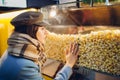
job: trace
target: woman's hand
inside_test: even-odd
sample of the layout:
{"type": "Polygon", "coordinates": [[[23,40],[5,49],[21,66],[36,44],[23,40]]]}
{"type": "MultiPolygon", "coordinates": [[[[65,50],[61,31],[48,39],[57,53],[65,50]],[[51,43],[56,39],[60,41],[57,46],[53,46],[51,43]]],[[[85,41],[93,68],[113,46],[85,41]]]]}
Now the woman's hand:
{"type": "Polygon", "coordinates": [[[67,47],[66,54],[66,65],[70,66],[72,68],[76,62],[77,58],[78,58],[79,48],[79,44],[76,42],[72,43],[69,47],[68,49],[67,47]]]}

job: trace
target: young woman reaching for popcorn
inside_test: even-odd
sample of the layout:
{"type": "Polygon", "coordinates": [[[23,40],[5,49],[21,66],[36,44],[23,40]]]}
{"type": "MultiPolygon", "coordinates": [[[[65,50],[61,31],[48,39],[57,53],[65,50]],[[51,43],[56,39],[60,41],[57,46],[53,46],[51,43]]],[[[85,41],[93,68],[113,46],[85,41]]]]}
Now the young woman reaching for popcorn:
{"type": "MultiPolygon", "coordinates": [[[[3,57],[2,55],[2,58],[0,62],[0,80],[43,80],[43,77],[42,77],[40,68],[44,63],[46,59],[46,57],[44,53],[44,47],[46,35],[50,33],[45,29],[46,24],[41,20],[43,20],[43,16],[42,13],[38,12],[29,11],[27,12],[22,13],[11,20],[11,23],[15,28],[14,32],[12,34],[8,40],[8,47],[7,51],[3,57]]],[[[70,47],[66,50],[66,63],[63,68],[59,71],[54,79],[55,80],[68,80],[72,74],[72,68],[74,65],[77,59],[78,53],[77,47],[78,47],[77,43],[72,43],[70,47]]]]}

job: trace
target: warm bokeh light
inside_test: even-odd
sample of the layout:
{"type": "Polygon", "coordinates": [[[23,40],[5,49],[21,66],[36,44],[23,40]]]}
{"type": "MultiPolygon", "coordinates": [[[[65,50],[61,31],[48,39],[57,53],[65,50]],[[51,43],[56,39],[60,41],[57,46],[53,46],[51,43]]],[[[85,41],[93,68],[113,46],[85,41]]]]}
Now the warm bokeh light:
{"type": "Polygon", "coordinates": [[[55,17],[56,15],[56,10],[51,10],[50,15],[50,17],[55,17]]]}

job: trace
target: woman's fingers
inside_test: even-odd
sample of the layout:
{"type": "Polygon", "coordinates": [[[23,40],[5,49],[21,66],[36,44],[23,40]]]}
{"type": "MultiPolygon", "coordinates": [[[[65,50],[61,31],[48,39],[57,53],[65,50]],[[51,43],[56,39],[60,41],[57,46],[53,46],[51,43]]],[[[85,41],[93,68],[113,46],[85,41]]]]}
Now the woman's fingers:
{"type": "Polygon", "coordinates": [[[79,48],[79,44],[76,42],[74,42],[74,47],[73,45],[74,49],[73,47],[73,53],[71,54],[78,55],[79,48]]]}
{"type": "Polygon", "coordinates": [[[80,44],[76,43],[76,48],[75,55],[78,55],[79,51],[79,45],[80,44]]]}
{"type": "Polygon", "coordinates": [[[68,46],[65,51],[66,56],[69,52],[70,50],[70,49],[68,46]]]}
{"type": "Polygon", "coordinates": [[[76,42],[73,43],[72,42],[70,46],[66,48],[66,52],[65,53],[67,54],[78,55],[79,49],[79,44],[76,42]]]}
{"type": "Polygon", "coordinates": [[[76,54],[77,46],[76,41],[74,44],[74,48],[73,52],[74,50],[73,54],[75,55],[76,54]]]}
{"type": "Polygon", "coordinates": [[[71,43],[70,48],[70,53],[73,53],[74,45],[74,43],[71,43]]]}

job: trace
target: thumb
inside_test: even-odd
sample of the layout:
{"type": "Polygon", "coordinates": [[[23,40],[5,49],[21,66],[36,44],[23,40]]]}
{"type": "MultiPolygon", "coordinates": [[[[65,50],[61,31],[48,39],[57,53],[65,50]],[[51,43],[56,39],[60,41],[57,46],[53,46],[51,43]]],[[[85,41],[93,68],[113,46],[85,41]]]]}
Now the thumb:
{"type": "Polygon", "coordinates": [[[65,54],[68,55],[69,51],[69,47],[68,46],[65,50],[65,54]]]}

